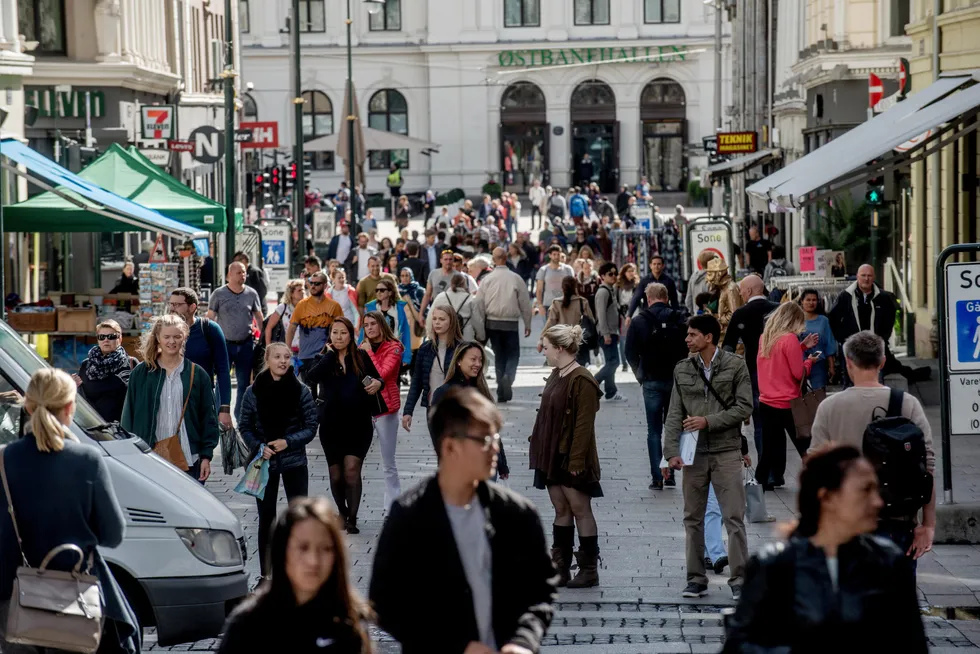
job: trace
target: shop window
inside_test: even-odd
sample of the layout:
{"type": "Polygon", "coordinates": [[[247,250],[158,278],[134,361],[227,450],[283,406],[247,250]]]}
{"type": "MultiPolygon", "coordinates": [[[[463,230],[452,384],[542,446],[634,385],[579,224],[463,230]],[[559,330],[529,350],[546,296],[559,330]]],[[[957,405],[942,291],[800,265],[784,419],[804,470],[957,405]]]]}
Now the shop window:
{"type": "Polygon", "coordinates": [[[254,121],[258,119],[258,113],[256,104],[254,98],[249,94],[245,94],[243,97],[243,115],[247,121],[254,121]]]}
{"type": "Polygon", "coordinates": [[[504,0],[504,23],[505,27],[540,27],[540,0],[504,0]]]}
{"type": "Polygon", "coordinates": [[[648,24],[669,23],[676,23],[680,22],[680,0],[644,0],[644,22],[648,24]]]}
{"type": "Polygon", "coordinates": [[[910,21],[910,0],[889,0],[890,4],[890,29],[889,36],[894,37],[906,36],[905,27],[910,21]]]}
{"type": "Polygon", "coordinates": [[[332,104],[325,93],[318,91],[304,91],[301,96],[304,100],[302,122],[304,140],[307,141],[317,137],[333,134],[333,127],[332,104]]]}
{"type": "Polygon", "coordinates": [[[305,170],[335,171],[335,153],[331,151],[317,151],[315,152],[304,152],[305,170]]]}
{"type": "Polygon", "coordinates": [[[611,88],[608,84],[597,80],[590,80],[580,84],[573,92],[570,101],[572,106],[588,106],[615,105],[615,96],[611,88]]]}
{"type": "Polygon", "coordinates": [[[299,0],[299,32],[325,32],[325,0],[299,0]]]}
{"type": "Polygon", "coordinates": [[[526,110],[540,110],[543,116],[546,105],[544,94],[538,86],[529,82],[518,82],[508,86],[501,99],[501,108],[502,112],[519,109],[526,110]]]}
{"type": "Polygon", "coordinates": [[[371,31],[401,31],[401,13],[400,0],[386,0],[382,10],[375,14],[369,14],[369,27],[371,31]]]}
{"type": "Polygon", "coordinates": [[[249,0],[238,0],[239,20],[239,28],[242,33],[250,33],[250,23],[249,0]]]}
{"type": "Polygon", "coordinates": [[[18,7],[19,21],[19,31],[27,41],[38,41],[38,47],[31,53],[35,55],[42,54],[66,55],[65,26],[65,11],[64,0],[20,0],[18,7]]]}
{"type": "Polygon", "coordinates": [[[392,164],[399,163],[402,169],[409,169],[409,151],[405,149],[394,150],[368,151],[369,165],[370,170],[388,170],[392,164]]]}
{"type": "Polygon", "coordinates": [[[575,25],[610,25],[610,4],[609,0],[574,0],[574,21],[575,25]]]}

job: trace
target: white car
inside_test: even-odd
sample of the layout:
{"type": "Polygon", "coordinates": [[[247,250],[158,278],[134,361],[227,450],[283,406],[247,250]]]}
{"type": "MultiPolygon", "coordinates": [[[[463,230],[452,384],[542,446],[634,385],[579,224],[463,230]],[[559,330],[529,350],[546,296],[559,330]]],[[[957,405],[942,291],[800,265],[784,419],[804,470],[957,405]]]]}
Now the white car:
{"type": "MultiPolygon", "coordinates": [[[[159,645],[171,645],[217,636],[230,609],[248,593],[248,577],[245,571],[246,550],[243,529],[234,513],[195,480],[155,454],[141,439],[109,424],[79,395],[72,430],[79,440],[103,451],[116,495],[126,519],[125,539],[117,548],[99,548],[143,627],[156,627],[159,645]]],[[[0,322],[0,444],[18,439],[27,423],[17,400],[23,393],[33,372],[49,365],[4,322],[0,322]]]]}

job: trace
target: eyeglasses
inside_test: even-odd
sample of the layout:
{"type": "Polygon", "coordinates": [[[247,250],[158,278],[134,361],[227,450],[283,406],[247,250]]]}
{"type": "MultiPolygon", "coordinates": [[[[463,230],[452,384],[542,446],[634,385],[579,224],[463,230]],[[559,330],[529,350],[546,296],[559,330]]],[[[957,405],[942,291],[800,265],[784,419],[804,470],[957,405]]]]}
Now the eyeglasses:
{"type": "Polygon", "coordinates": [[[172,309],[176,309],[182,306],[187,306],[188,303],[184,302],[168,302],[168,306],[172,309]]]}
{"type": "Polygon", "coordinates": [[[100,341],[110,340],[110,341],[119,339],[120,335],[116,333],[112,333],[110,334],[98,334],[96,338],[100,341]]]}
{"type": "Polygon", "coordinates": [[[463,436],[464,439],[480,443],[482,443],[482,450],[485,452],[489,451],[496,444],[499,448],[500,439],[500,435],[496,433],[495,434],[487,435],[482,437],[467,435],[463,436]]]}

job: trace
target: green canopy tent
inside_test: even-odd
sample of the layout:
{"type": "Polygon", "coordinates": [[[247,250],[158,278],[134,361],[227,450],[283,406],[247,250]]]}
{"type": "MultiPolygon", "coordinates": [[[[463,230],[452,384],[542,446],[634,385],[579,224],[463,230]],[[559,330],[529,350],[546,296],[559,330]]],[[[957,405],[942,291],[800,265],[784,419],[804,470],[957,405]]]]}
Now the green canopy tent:
{"type": "MultiPolygon", "coordinates": [[[[77,175],[83,179],[172,219],[206,232],[224,232],[226,224],[223,205],[200,195],[157,168],[142,156],[138,159],[118,145],[112,144],[107,151],[77,175]]],[[[83,208],[72,202],[50,191],[4,208],[4,230],[8,232],[87,232],[120,231],[106,228],[106,218],[83,208]]]]}

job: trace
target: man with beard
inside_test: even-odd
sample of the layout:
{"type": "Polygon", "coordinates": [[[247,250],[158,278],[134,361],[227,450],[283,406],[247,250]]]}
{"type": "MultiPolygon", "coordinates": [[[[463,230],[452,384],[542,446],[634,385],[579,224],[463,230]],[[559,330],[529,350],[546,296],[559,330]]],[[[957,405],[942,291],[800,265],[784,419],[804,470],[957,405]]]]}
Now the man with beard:
{"type": "MultiPolygon", "coordinates": [[[[295,305],[287,332],[285,342],[291,344],[298,328],[299,332],[299,342],[300,376],[305,381],[306,374],[313,365],[315,357],[319,354],[328,341],[329,329],[335,319],[344,315],[339,304],[326,294],[327,277],[323,271],[318,271],[309,278],[310,295],[295,305]]],[[[315,399],[316,389],[314,384],[311,388],[315,399]]]]}

